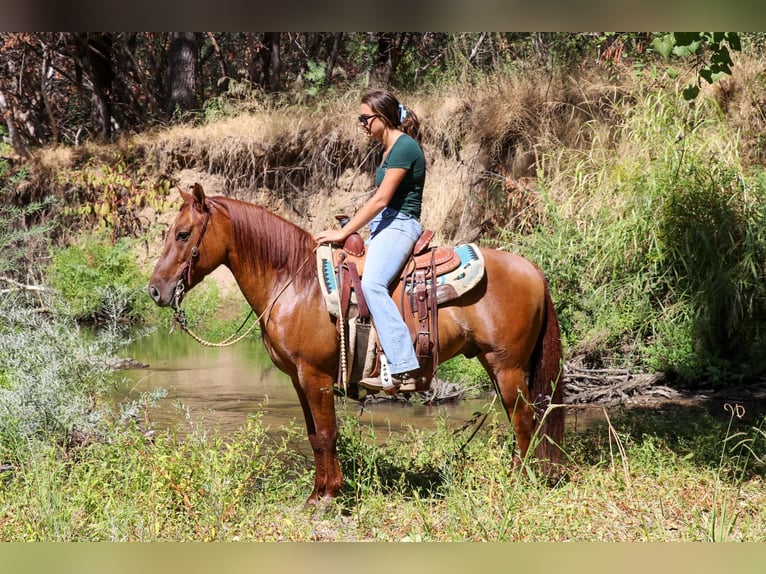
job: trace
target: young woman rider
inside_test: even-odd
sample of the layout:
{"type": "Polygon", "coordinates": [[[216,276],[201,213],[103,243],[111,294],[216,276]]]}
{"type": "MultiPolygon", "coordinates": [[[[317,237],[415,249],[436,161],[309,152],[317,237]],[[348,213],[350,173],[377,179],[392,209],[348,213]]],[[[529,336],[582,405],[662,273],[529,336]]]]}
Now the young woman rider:
{"type": "Polygon", "coordinates": [[[420,143],[420,124],[416,115],[387,90],[379,89],[365,93],[361,99],[359,121],[366,134],[383,144],[382,160],[376,171],[376,192],[342,228],[320,232],[313,238],[319,243],[341,243],[352,233],[369,224],[370,236],[362,281],[362,289],[383,350],[380,377],[363,379],[360,384],[368,389],[394,392],[396,388],[413,389],[418,376],[419,365],[410,334],[389,292],[389,287],[399,275],[422,231],[420,222],[422,195],[426,172],[424,155],[420,143]]]}

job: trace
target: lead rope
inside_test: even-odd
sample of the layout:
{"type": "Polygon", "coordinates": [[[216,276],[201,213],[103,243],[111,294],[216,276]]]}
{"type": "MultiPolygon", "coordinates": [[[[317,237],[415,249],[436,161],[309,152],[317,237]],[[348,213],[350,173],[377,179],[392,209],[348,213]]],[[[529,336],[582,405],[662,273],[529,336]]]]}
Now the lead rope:
{"type": "MultiPolygon", "coordinates": [[[[242,327],[254,313],[252,309],[250,313],[238,330],[233,334],[222,341],[217,343],[208,341],[202,338],[189,329],[186,315],[183,309],[177,310],[173,320],[173,325],[170,332],[172,333],[176,325],[194,339],[195,341],[204,346],[217,348],[230,346],[235,344],[242,340],[252,332],[267,312],[269,312],[277,300],[297,276],[300,271],[308,261],[312,259],[319,245],[313,248],[311,253],[301,264],[293,275],[289,278],[272,299],[265,309],[250,326],[245,333],[233,339],[242,327]]],[[[183,282],[179,282],[176,287],[175,299],[177,302],[184,291],[183,282]]]]}

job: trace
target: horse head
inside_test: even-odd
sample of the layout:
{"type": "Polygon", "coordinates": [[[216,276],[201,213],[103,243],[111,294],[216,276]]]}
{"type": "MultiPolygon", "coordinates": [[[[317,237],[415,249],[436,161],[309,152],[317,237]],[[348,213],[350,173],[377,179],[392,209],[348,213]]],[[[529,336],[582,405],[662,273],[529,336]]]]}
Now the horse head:
{"type": "Polygon", "coordinates": [[[216,219],[213,214],[216,207],[215,202],[205,197],[204,191],[200,183],[195,183],[191,194],[180,190],[183,203],[177,216],[169,231],[162,253],[154,268],[148,287],[149,294],[156,304],[163,307],[168,306],[175,308],[179,305],[184,294],[202,280],[205,276],[222,263],[225,255],[225,246],[220,245],[220,241],[215,241],[222,236],[213,229],[216,219]]]}

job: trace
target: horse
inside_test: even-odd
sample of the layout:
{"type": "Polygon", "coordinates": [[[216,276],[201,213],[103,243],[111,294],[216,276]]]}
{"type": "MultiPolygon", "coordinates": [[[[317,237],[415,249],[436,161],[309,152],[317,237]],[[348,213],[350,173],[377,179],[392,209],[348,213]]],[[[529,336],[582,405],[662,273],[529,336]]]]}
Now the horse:
{"type": "MultiPolygon", "coordinates": [[[[317,245],[307,230],[256,204],[222,196],[207,197],[201,185],[195,183],[191,193],[180,190],[183,201],[149,281],[148,293],[158,306],[177,308],[184,295],[221,264],[229,268],[258,319],[263,341],[273,363],[290,377],[301,405],[315,464],[314,486],[306,505],[325,503],[341,494],[343,480],[336,446],[338,433],[334,402],[341,346],[335,320],[328,312],[321,290],[314,258],[317,245]]],[[[549,477],[561,469],[564,426],[562,361],[560,327],[546,278],[540,268],[516,254],[488,248],[480,248],[485,261],[485,275],[476,287],[438,309],[438,356],[442,362],[459,354],[478,358],[492,380],[514,430],[517,442],[514,465],[525,461],[531,445],[534,459],[549,477]]]]}

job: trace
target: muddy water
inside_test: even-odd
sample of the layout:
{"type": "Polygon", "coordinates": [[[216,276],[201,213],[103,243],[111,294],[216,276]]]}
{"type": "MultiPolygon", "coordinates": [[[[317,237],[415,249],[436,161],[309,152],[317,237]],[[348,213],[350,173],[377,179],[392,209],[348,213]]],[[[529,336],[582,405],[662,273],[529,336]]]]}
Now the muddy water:
{"type": "MultiPolygon", "coordinates": [[[[251,412],[261,412],[265,426],[275,433],[294,421],[300,428],[304,428],[302,412],[290,379],[272,364],[260,340],[244,341],[231,347],[218,349],[201,346],[183,333],[156,332],[135,342],[123,354],[137,361],[147,364],[148,368],[121,370],[118,374],[123,380],[116,392],[116,400],[136,399],[140,393],[162,387],[168,394],[148,413],[155,429],[168,429],[182,434],[189,431],[193,424],[227,433],[237,430],[251,412]]],[[[427,406],[414,399],[409,402],[380,402],[368,406],[362,411],[358,402],[337,400],[336,407],[341,414],[359,416],[362,425],[375,425],[377,437],[379,429],[403,432],[410,428],[431,429],[444,417],[451,428],[461,427],[478,412],[486,413],[492,403],[492,394],[481,398],[465,399],[442,405],[427,406]]],[[[589,418],[600,414],[578,411],[570,416],[567,424],[579,426],[590,424],[589,418]]],[[[501,412],[496,402],[492,408],[501,412]]]]}

